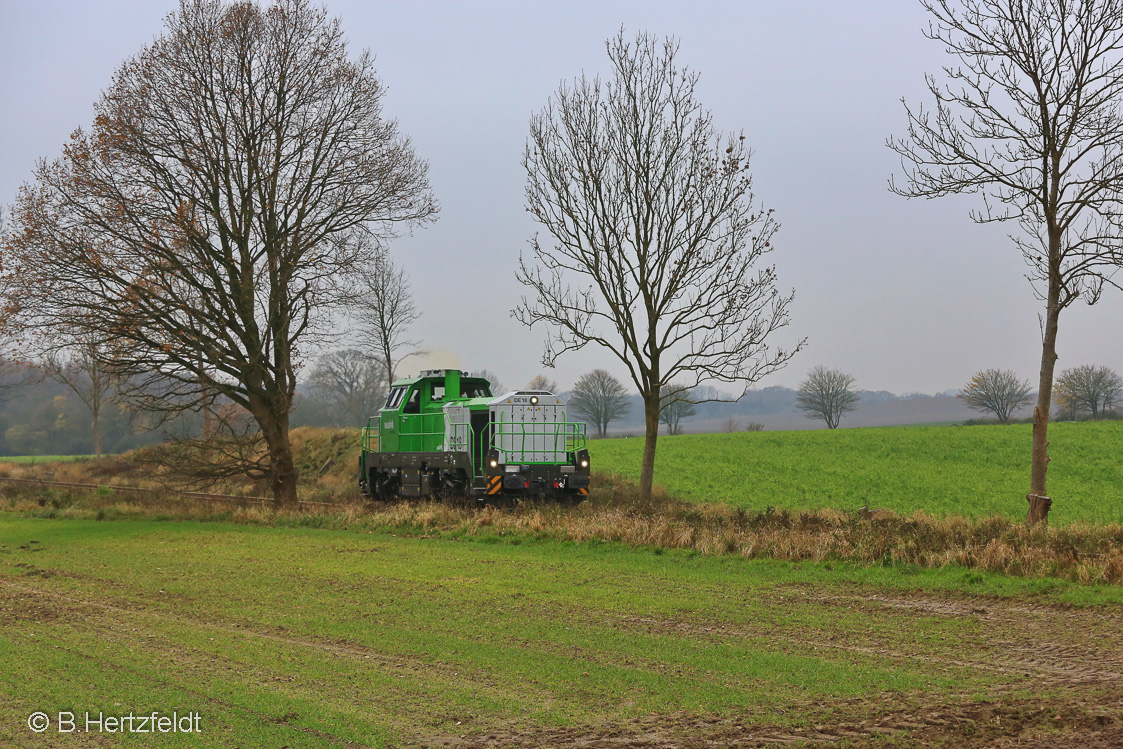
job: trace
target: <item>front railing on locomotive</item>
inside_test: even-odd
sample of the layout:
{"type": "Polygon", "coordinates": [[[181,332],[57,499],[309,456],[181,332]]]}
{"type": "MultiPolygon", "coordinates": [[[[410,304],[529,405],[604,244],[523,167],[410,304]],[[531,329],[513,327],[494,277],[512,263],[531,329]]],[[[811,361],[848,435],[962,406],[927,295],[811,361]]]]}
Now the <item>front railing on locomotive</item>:
{"type": "MultiPolygon", "coordinates": [[[[430,414],[403,414],[399,417],[398,442],[398,451],[409,452],[438,451],[442,450],[445,433],[445,419],[443,413],[432,413],[430,414]]],[[[381,452],[382,443],[379,417],[371,417],[362,432],[362,450],[369,452],[381,452]]]]}
{"type": "Polygon", "coordinates": [[[361,449],[365,452],[379,452],[380,446],[380,417],[375,416],[368,419],[368,424],[362,429],[361,438],[361,449]]]}
{"type": "Polygon", "coordinates": [[[585,423],[559,422],[490,422],[492,446],[500,451],[508,464],[562,465],[570,462],[572,453],[586,446],[585,423]],[[545,446],[552,443],[554,447],[551,449],[545,446]]]}
{"type": "Polygon", "coordinates": [[[585,448],[587,441],[585,424],[565,421],[557,422],[504,422],[488,421],[484,433],[491,436],[489,440],[476,440],[476,432],[469,423],[449,423],[449,443],[445,449],[470,452],[473,465],[478,468],[482,467],[489,451],[494,448],[502,452],[506,464],[564,465],[570,462],[572,453],[585,448]],[[552,440],[555,449],[547,449],[541,445],[544,439],[552,440]]]}

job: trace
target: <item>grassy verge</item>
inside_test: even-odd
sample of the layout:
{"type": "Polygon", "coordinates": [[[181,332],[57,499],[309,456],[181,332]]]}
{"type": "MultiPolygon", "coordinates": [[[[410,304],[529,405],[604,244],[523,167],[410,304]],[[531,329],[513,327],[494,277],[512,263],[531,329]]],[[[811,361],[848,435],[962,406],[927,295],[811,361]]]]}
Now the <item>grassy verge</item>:
{"type": "Polygon", "coordinates": [[[106,492],[45,491],[35,487],[3,487],[0,511],[47,519],[191,519],[282,527],[353,528],[376,532],[405,532],[452,539],[467,537],[524,538],[587,543],[614,543],[657,551],[680,550],[703,555],[827,563],[850,562],[874,567],[978,570],[1020,577],[1117,584],[1123,582],[1123,526],[1080,523],[1027,529],[1023,523],[1002,518],[935,517],[919,511],[906,516],[880,510],[870,518],[834,510],[795,513],[783,510],[746,511],[724,505],[693,505],[658,494],[654,505],[639,505],[634,485],[617,477],[603,477],[589,501],[573,508],[525,503],[515,510],[465,509],[433,503],[343,504],[331,511],[276,512],[270,504],[241,507],[181,500],[157,493],[123,499],[106,492]]]}
{"type": "MultiPolygon", "coordinates": [[[[693,435],[660,438],[655,479],[672,493],[701,502],[719,502],[756,511],[770,507],[795,511],[829,508],[853,510],[866,504],[908,515],[918,509],[935,516],[1002,517],[1017,521],[1025,517],[1031,435],[1031,425],[1004,426],[879,428],[693,435]]],[[[1051,430],[1049,485],[1054,501],[1050,521],[1056,524],[1079,522],[1123,524],[1123,421],[1052,424],[1051,430]]],[[[638,475],[642,452],[642,439],[594,440],[590,449],[597,472],[638,475]]]]}
{"type": "MultiPolygon", "coordinates": [[[[142,520],[115,522],[6,515],[0,523],[0,668],[9,677],[0,683],[0,737],[21,746],[50,745],[51,735],[32,735],[20,721],[33,710],[122,713],[200,711],[202,735],[161,737],[160,745],[386,746],[465,736],[509,738],[548,731],[626,724],[657,715],[708,716],[765,726],[808,727],[823,714],[817,706],[853,703],[860,714],[881,698],[897,703],[911,695],[939,701],[993,698],[1022,682],[1016,669],[980,668],[963,654],[988,650],[998,638],[1016,635],[1020,625],[931,612],[910,616],[861,602],[890,590],[947,594],[1063,600],[1079,586],[1061,581],[1019,580],[979,572],[787,562],[562,541],[527,526],[514,533],[496,526],[495,513],[482,513],[473,532],[401,516],[395,533],[352,524],[335,529],[142,520]]],[[[102,738],[86,734],[73,745],[100,745],[102,738]]],[[[1095,636],[1109,624],[1090,622],[1095,636]]]]}

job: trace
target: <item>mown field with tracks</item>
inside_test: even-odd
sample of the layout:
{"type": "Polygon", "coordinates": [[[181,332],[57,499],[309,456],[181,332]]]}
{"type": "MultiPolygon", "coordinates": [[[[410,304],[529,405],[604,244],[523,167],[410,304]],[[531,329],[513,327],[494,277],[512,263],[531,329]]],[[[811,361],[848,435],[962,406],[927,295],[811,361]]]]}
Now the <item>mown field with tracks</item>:
{"type": "Polygon", "coordinates": [[[532,531],[497,533],[482,519],[471,533],[444,532],[439,525],[376,530],[364,525],[311,528],[316,516],[288,518],[283,525],[32,517],[9,510],[0,519],[0,723],[0,742],[15,746],[153,745],[117,735],[32,733],[24,722],[31,712],[200,712],[201,734],[160,736],[159,746],[691,746],[838,741],[859,746],[901,742],[963,746],[1015,740],[1036,745],[1114,745],[1123,739],[1123,616],[1118,586],[1090,586],[1053,579],[1017,579],[954,567],[864,566],[841,562],[786,562],[594,542],[561,542],[532,531]]]}

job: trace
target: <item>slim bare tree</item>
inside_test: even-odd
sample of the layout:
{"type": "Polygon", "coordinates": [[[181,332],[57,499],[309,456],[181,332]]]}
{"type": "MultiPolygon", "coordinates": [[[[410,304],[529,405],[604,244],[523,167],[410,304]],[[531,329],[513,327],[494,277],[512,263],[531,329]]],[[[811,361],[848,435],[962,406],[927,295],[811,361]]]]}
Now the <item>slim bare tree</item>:
{"type": "Polygon", "coordinates": [[[533,116],[524,157],[527,209],[552,238],[547,244],[532,240],[532,259],[521,258],[517,278],[529,289],[514,315],[528,327],[541,323],[549,332],[543,362],[550,367],[559,356],[592,343],[610,350],[626,367],[645,404],[645,444],[640,480],[641,500],[651,496],[663,388],[675,378],[689,386],[710,380],[748,385],[785,365],[795,351],[769,348],[765,341],[786,324],[792,295],[777,292],[774,267],[756,268],[771,247],[778,224],[753,198],[748,149],[742,133],[723,137],[694,96],[699,75],[675,63],[679,44],[641,33],[629,42],[622,31],[605,44],[613,73],[608,81],[583,77],[560,87],[544,110],[533,116]]]}
{"type": "Polygon", "coordinates": [[[1011,370],[988,369],[977,372],[956,396],[963,399],[968,407],[977,411],[993,413],[1001,424],[1006,424],[1014,412],[1030,403],[1032,399],[1032,387],[1029,381],[1021,379],[1011,370]]]}
{"type": "Polygon", "coordinates": [[[822,418],[829,429],[837,428],[843,415],[854,408],[859,399],[858,393],[853,390],[854,376],[844,373],[839,370],[816,365],[809,373],[807,378],[799,385],[796,401],[797,408],[805,412],[808,418],[822,418]]]}
{"type": "MultiPolygon", "coordinates": [[[[160,36],[120,67],[98,104],[90,133],[76,132],[58,160],[39,163],[34,183],[21,189],[4,258],[6,309],[19,311],[19,323],[28,335],[78,332],[104,348],[114,369],[130,379],[143,407],[177,413],[217,399],[250,415],[252,429],[267,447],[264,460],[248,460],[246,466],[265,473],[277,503],[295,503],[297,475],[289,439],[289,421],[301,349],[353,295],[344,285],[371,242],[385,242],[404,226],[426,223],[437,211],[429,191],[426,163],[416,158],[411,144],[382,113],[383,88],[368,52],[351,57],[339,22],[305,0],[280,0],[268,5],[220,0],[182,0],[160,36]]],[[[232,461],[255,452],[247,446],[226,451],[232,461]]]]}
{"type": "Polygon", "coordinates": [[[419,348],[419,342],[405,339],[406,329],[420,317],[413,300],[409,279],[403,268],[397,267],[387,252],[380,250],[374,253],[374,261],[359,270],[359,293],[354,304],[357,319],[360,325],[360,341],[381,359],[388,385],[392,385],[397,376],[397,366],[407,357],[423,353],[419,348]]]}
{"type": "Polygon", "coordinates": [[[595,427],[597,436],[606,437],[609,423],[626,415],[630,409],[630,403],[624,387],[617,378],[604,369],[595,369],[580,378],[574,386],[568,405],[575,414],[584,418],[595,427]]]}
{"type": "Polygon", "coordinates": [[[1120,254],[1120,193],[1123,177],[1123,0],[920,0],[933,18],[925,36],[944,45],[956,62],[939,76],[926,76],[935,109],[906,107],[909,137],[887,143],[901,156],[905,183],[889,182],[892,190],[907,197],[935,198],[955,193],[983,193],[983,208],[971,214],[977,222],[1016,221],[1023,232],[1013,238],[1030,270],[1028,277],[1044,306],[1040,376],[1034,417],[1028,524],[1047,521],[1051,500],[1047,495],[1047,438],[1060,312],[1082,297],[1090,304],[1098,300],[1105,284],[1118,285],[1108,277],[1120,254]]]}
{"type": "Polygon", "coordinates": [[[119,382],[118,376],[106,362],[103,350],[95,341],[86,345],[79,344],[67,352],[53,350],[41,363],[41,368],[48,377],[64,385],[77,395],[91,415],[91,429],[95,454],[99,458],[103,456],[101,421],[103,408],[114,400],[119,382]]]}
{"type": "Polygon", "coordinates": [[[1056,381],[1055,394],[1060,405],[1072,414],[1073,420],[1081,413],[1087,413],[1093,419],[1099,418],[1107,411],[1111,410],[1123,395],[1123,378],[1113,370],[1104,366],[1083,365],[1062,371],[1056,381]]]}
{"type": "Polygon", "coordinates": [[[662,397],[662,405],[659,416],[660,422],[667,425],[669,435],[677,435],[681,433],[681,423],[683,419],[695,415],[696,411],[691,389],[684,386],[671,384],[667,386],[662,397]]]}

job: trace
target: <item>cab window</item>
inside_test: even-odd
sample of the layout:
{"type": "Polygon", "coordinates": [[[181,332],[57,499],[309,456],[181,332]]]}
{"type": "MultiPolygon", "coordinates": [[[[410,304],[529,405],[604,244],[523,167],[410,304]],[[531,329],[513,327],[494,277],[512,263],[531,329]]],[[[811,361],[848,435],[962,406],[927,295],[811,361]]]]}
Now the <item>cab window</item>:
{"type": "Polygon", "coordinates": [[[403,409],[403,413],[417,414],[420,413],[420,389],[414,388],[406,400],[405,405],[403,409]]]}
{"type": "Polygon", "coordinates": [[[404,386],[401,386],[392,388],[388,396],[385,408],[390,409],[396,409],[401,402],[405,393],[408,388],[404,386]]]}

